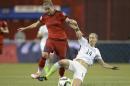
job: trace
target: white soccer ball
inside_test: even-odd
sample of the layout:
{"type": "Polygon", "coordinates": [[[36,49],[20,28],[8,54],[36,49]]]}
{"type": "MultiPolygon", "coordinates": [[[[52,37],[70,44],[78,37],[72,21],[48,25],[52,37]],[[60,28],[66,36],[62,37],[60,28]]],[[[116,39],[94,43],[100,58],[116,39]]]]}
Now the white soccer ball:
{"type": "Polygon", "coordinates": [[[58,82],[58,86],[71,86],[71,80],[70,79],[66,77],[61,77],[63,78],[60,78],[58,82]]]}

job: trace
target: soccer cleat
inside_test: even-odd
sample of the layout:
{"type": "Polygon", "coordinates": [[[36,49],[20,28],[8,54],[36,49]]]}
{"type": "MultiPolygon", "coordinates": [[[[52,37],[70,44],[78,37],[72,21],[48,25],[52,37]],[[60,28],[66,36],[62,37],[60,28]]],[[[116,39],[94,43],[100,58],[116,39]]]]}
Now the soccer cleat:
{"type": "Polygon", "coordinates": [[[114,70],[119,70],[119,68],[115,66],[110,69],[114,70]]]}
{"type": "Polygon", "coordinates": [[[33,73],[35,74],[31,74],[31,77],[34,79],[38,79],[36,78],[40,77],[41,74],[39,73],[33,73]]]}
{"type": "Polygon", "coordinates": [[[47,80],[47,77],[44,76],[36,78],[40,81],[44,81],[47,80]]]}

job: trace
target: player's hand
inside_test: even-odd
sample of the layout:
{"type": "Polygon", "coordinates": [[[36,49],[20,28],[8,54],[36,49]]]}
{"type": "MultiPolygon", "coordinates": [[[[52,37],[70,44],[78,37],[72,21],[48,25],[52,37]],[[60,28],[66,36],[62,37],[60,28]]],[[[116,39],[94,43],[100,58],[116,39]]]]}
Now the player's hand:
{"type": "Polygon", "coordinates": [[[75,30],[79,27],[73,24],[69,24],[69,26],[75,30]]]}
{"type": "Polygon", "coordinates": [[[25,30],[25,28],[24,28],[20,28],[16,30],[21,31],[25,30]]]}
{"type": "Polygon", "coordinates": [[[78,22],[72,19],[70,19],[69,24],[69,26],[75,30],[75,29],[79,28],[77,23],[78,22]]]}
{"type": "Polygon", "coordinates": [[[71,19],[70,22],[70,24],[72,24],[76,26],[78,25],[76,20],[71,19]]]}
{"type": "Polygon", "coordinates": [[[79,40],[83,35],[81,31],[80,30],[76,32],[76,35],[79,40]]]}
{"type": "Polygon", "coordinates": [[[115,70],[119,70],[119,67],[114,66],[110,69],[115,70]]]}

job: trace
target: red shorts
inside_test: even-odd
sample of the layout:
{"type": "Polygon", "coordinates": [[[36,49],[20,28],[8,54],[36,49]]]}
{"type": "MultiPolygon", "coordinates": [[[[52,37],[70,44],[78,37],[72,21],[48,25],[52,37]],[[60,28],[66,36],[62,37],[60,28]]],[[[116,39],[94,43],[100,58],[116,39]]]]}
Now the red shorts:
{"type": "Polygon", "coordinates": [[[67,40],[53,39],[47,39],[46,44],[44,50],[44,52],[52,53],[52,52],[56,53],[56,54],[59,58],[60,59],[64,59],[66,57],[66,53],[68,48],[68,44],[67,40]]]}

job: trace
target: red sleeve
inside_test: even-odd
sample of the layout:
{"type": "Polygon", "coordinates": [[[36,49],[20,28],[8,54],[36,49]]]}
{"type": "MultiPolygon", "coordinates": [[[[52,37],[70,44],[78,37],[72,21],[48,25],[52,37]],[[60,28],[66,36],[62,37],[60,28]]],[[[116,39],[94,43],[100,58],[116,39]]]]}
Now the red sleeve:
{"type": "Polygon", "coordinates": [[[45,20],[44,16],[41,16],[39,20],[44,26],[45,24],[45,20]]]}
{"type": "Polygon", "coordinates": [[[67,17],[68,17],[64,12],[60,12],[60,15],[59,15],[62,21],[64,22],[67,17]]]}

